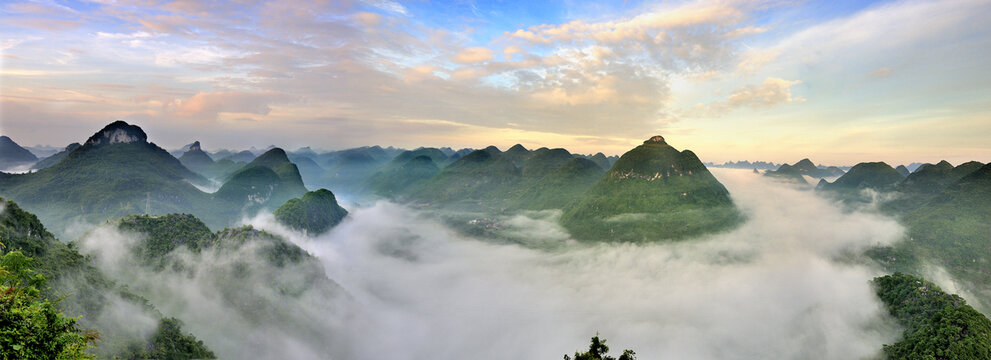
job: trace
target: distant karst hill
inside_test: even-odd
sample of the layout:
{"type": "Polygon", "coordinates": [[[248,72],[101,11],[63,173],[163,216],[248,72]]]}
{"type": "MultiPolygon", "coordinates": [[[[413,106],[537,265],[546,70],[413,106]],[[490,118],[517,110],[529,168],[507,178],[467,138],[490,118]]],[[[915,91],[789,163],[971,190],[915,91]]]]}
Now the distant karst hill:
{"type": "Polygon", "coordinates": [[[739,223],[743,217],[735,207],[726,189],[706,168],[693,152],[687,150],[679,151],[667,144],[662,136],[654,136],[625,154],[583,195],[565,209],[560,221],[575,238],[587,240],[643,242],[684,238],[728,229],[739,223]]]}
{"type": "Polygon", "coordinates": [[[185,167],[165,150],[147,141],[147,136],[140,128],[122,121],[115,121],[88,138],[80,147],[70,152],[59,162],[30,174],[14,175],[0,182],[0,194],[16,201],[37,214],[44,222],[64,225],[73,221],[98,222],[132,213],[188,211],[192,208],[211,208],[206,195],[192,184],[205,185],[209,181],[185,167]]]}
{"type": "MultiPolygon", "coordinates": [[[[518,143],[504,152],[493,146],[471,152],[426,178],[430,171],[428,165],[420,164],[415,172],[417,180],[404,185],[407,190],[394,197],[429,206],[494,212],[513,211],[524,209],[542,210],[560,208],[574,200],[586,190],[605,171],[592,161],[572,154],[564,149],[541,148],[530,151],[518,143]]],[[[603,155],[602,160],[608,161],[603,155]]]]}
{"type": "Polygon", "coordinates": [[[4,170],[21,166],[29,165],[38,161],[37,157],[28,150],[19,145],[10,138],[6,136],[0,136],[0,170],[4,170]]]}
{"type": "Polygon", "coordinates": [[[301,196],[307,192],[297,166],[290,161],[285,151],[279,148],[274,148],[260,155],[242,168],[233,173],[230,177],[215,194],[215,198],[235,203],[244,204],[246,211],[255,210],[265,207],[276,207],[293,198],[301,196]]]}
{"type": "Polygon", "coordinates": [[[348,212],[338,204],[336,197],[332,192],[326,189],[319,189],[315,191],[308,192],[300,198],[293,198],[274,211],[275,219],[282,224],[296,230],[303,231],[312,236],[320,235],[338,224],[347,216],[348,212]]]}

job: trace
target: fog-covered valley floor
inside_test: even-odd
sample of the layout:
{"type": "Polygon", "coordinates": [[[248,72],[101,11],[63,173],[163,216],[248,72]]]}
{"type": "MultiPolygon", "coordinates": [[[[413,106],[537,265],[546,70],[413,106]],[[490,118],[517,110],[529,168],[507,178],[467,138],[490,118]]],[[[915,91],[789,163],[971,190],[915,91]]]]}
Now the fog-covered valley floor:
{"type": "MultiPolygon", "coordinates": [[[[130,270],[119,279],[133,289],[158,289],[144,295],[166,315],[178,317],[223,358],[230,358],[451,359],[553,359],[587,346],[588,338],[599,332],[614,350],[634,349],[640,359],[851,359],[872,357],[900,335],[868,282],[883,273],[859,257],[867,247],[894,243],[904,231],[894,220],[869,213],[846,211],[810,191],[797,189],[742,170],[719,169],[714,172],[749,219],[730,232],[672,243],[647,244],[590,244],[571,241],[551,216],[517,216],[506,220],[507,231],[541,246],[531,246],[464,236],[413,209],[388,202],[353,209],[346,221],[320,237],[310,238],[283,228],[268,214],[244,221],[256,227],[283,235],[320,259],[328,276],[344,289],[338,293],[283,297],[259,279],[255,297],[272,300],[261,308],[274,320],[246,320],[243,313],[224,307],[208,275],[224,261],[212,255],[190,255],[182,260],[195,271],[174,275],[130,270]]],[[[97,231],[82,242],[83,251],[97,256],[97,263],[110,273],[122,274],[111,249],[121,247],[120,236],[97,231]]],[[[274,278],[294,281],[291,269],[272,269],[274,278]]],[[[250,253],[233,254],[250,263],[250,253]]]]}

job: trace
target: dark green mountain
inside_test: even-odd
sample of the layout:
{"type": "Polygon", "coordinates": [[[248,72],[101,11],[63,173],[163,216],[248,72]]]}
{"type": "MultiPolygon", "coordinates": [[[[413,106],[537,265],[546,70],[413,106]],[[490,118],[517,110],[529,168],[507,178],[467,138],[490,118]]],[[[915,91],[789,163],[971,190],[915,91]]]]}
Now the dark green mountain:
{"type": "Polygon", "coordinates": [[[910,275],[895,274],[876,278],[873,282],[878,296],[886,306],[889,312],[904,328],[902,340],[890,345],[884,345],[883,350],[886,359],[991,359],[991,320],[970,306],[959,296],[945,293],[933,283],[910,275]]]}
{"type": "Polygon", "coordinates": [[[367,186],[374,194],[388,198],[395,198],[401,194],[405,193],[406,189],[429,179],[439,172],[440,168],[436,164],[428,155],[421,155],[402,161],[405,157],[400,155],[388,165],[370,176],[367,181],[367,186]]]}
{"type": "Polygon", "coordinates": [[[78,143],[72,143],[63,150],[39,161],[32,166],[32,169],[37,170],[43,169],[51,166],[61,161],[67,157],[71,152],[82,146],[78,143]]]}
{"type": "Polygon", "coordinates": [[[285,151],[279,148],[274,148],[257,157],[232,175],[215,194],[215,198],[241,205],[242,211],[252,212],[264,207],[273,208],[280,205],[293,198],[301,196],[307,192],[297,166],[290,161],[285,151]]]}
{"type": "Polygon", "coordinates": [[[10,198],[36,214],[47,223],[56,225],[57,232],[72,222],[96,223],[133,213],[191,212],[203,214],[219,225],[222,212],[217,212],[228,206],[211,203],[209,196],[191,184],[208,185],[208,180],[189,170],[165,150],[148,141],[145,134],[139,127],[118,121],[108,125],[88,139],[84,144],[56,164],[31,174],[11,175],[0,182],[0,195],[10,198]]]}
{"type": "Polygon", "coordinates": [[[560,222],[575,238],[585,240],[644,242],[671,239],[679,239],[728,229],[741,221],[741,217],[724,186],[709,172],[695,154],[688,150],[680,152],[667,144],[661,136],[655,136],[623,155],[603,177],[597,182],[578,200],[565,208],[560,222]]]}
{"type": "Polygon", "coordinates": [[[574,158],[572,154],[566,150],[561,148],[550,149],[546,148],[541,148],[532,152],[532,154],[527,153],[525,158],[520,164],[521,174],[524,178],[535,179],[540,179],[562,167],[566,163],[574,158]]]}
{"type": "Polygon", "coordinates": [[[807,181],[804,177],[802,171],[791,165],[783,164],[776,170],[770,170],[764,173],[764,176],[792,183],[803,185],[808,185],[807,181]]]}
{"type": "Polygon", "coordinates": [[[949,186],[923,205],[904,216],[903,220],[908,232],[908,239],[904,245],[920,257],[932,259],[959,278],[980,285],[986,293],[991,293],[991,226],[991,164],[985,165],[949,186]]]}
{"type": "Polygon", "coordinates": [[[611,160],[602,153],[600,152],[590,156],[583,156],[585,157],[593,162],[602,169],[607,169],[611,168],[613,161],[609,161],[611,160]]]}
{"type": "Polygon", "coordinates": [[[0,136],[0,169],[7,169],[25,165],[29,165],[38,161],[37,157],[28,150],[22,147],[6,136],[0,136]]]}
{"type": "Polygon", "coordinates": [[[496,148],[492,146],[485,149],[473,151],[444,168],[430,179],[409,188],[406,195],[409,199],[421,204],[466,206],[478,209],[495,210],[505,209],[509,206],[509,199],[513,199],[526,188],[520,182],[522,178],[522,170],[514,164],[514,158],[522,154],[513,154],[513,157],[505,156],[496,148]]]}
{"type": "Polygon", "coordinates": [[[904,165],[900,165],[896,167],[895,170],[904,177],[908,177],[911,174],[909,170],[904,165]]]}
{"type": "Polygon", "coordinates": [[[894,190],[898,192],[900,197],[883,205],[884,210],[898,214],[906,213],[924,204],[950,185],[982,167],[984,164],[974,161],[968,162],[955,167],[944,160],[935,165],[925,163],[915,172],[910,174],[902,181],[895,186],[894,190]]]}
{"type": "Polygon", "coordinates": [[[348,213],[345,209],[340,206],[332,192],[325,189],[321,189],[304,194],[302,198],[291,199],[277,209],[274,213],[276,220],[286,226],[306,233],[312,236],[321,234],[340,223],[348,213]]]}
{"type": "Polygon", "coordinates": [[[903,177],[888,164],[881,162],[867,162],[858,164],[853,167],[845,174],[832,183],[824,184],[823,190],[842,191],[854,191],[867,188],[877,190],[889,190],[897,183],[902,181],[903,177]]]}
{"type": "Polygon", "coordinates": [[[535,184],[524,191],[519,200],[519,206],[523,209],[533,210],[556,209],[561,209],[578,198],[602,177],[605,171],[591,160],[580,157],[576,157],[569,160],[552,172],[543,177],[535,184]]]}

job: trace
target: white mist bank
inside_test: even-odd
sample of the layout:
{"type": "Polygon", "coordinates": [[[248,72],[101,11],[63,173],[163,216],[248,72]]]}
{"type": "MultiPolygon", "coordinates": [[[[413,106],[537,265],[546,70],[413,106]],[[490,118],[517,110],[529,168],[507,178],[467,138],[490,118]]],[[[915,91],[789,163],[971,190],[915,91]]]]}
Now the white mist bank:
{"type": "Polygon", "coordinates": [[[706,359],[851,359],[871,357],[898,335],[868,282],[881,271],[845,260],[873,245],[889,244],[901,238],[903,230],[895,221],[871,213],[847,212],[811,193],[774,183],[745,170],[715,169],[714,174],[727,186],[738,206],[746,213],[749,221],[733,231],[681,242],[644,245],[618,244],[585,245],[568,239],[550,216],[514,220],[515,231],[527,232],[561,244],[553,252],[464,238],[435,221],[418,216],[414,210],[383,202],[367,208],[353,209],[345,221],[329,233],[311,240],[276,225],[270,215],[255,217],[249,223],[286,236],[322,260],[330,278],[342,285],[353,299],[341,313],[348,314],[347,324],[330,336],[346,346],[338,355],[348,359],[531,359],[556,358],[587,346],[588,338],[599,332],[615,350],[633,348],[642,359],[681,358],[706,359]]]}

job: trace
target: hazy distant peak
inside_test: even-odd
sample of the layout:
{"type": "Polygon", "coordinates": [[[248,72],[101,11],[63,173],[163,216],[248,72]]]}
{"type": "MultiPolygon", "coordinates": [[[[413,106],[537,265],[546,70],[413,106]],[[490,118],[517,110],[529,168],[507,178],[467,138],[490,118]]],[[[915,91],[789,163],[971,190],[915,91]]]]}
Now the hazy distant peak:
{"type": "Polygon", "coordinates": [[[187,151],[202,151],[200,142],[198,141],[194,141],[193,143],[188,146],[187,151]]]}
{"type": "Polygon", "coordinates": [[[147,142],[147,136],[141,128],[135,125],[131,125],[121,120],[118,120],[106,126],[89,138],[86,142],[87,145],[116,144],[119,143],[143,143],[147,142]]]}

